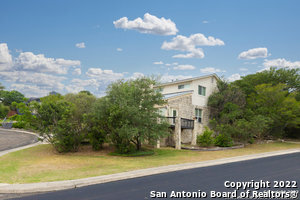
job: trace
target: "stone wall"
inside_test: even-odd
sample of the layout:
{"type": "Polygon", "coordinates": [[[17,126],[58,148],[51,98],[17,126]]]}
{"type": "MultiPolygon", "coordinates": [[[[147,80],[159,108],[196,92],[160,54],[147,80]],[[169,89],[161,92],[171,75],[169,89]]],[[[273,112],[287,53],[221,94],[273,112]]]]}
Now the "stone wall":
{"type": "MultiPolygon", "coordinates": [[[[198,106],[193,105],[192,102],[192,94],[189,94],[178,97],[168,99],[168,103],[166,107],[169,111],[172,109],[176,109],[178,113],[178,117],[182,118],[193,119],[194,119],[194,129],[182,129],[181,132],[181,143],[185,143],[186,144],[190,143],[192,144],[196,144],[196,139],[197,135],[202,134],[205,126],[208,126],[209,122],[209,111],[208,107],[198,106]],[[195,108],[203,109],[202,110],[202,121],[200,124],[195,118],[195,108]]],[[[163,146],[174,146],[176,141],[175,139],[176,133],[175,134],[175,129],[173,129],[171,134],[168,138],[164,138],[160,140],[160,145],[163,146]]],[[[169,114],[171,112],[168,112],[168,116],[169,114]]]]}

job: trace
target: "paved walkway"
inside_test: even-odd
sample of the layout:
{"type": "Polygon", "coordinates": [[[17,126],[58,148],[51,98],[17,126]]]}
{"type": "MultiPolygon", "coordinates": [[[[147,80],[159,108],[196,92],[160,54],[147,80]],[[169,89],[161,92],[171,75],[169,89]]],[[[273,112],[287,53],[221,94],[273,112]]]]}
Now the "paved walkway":
{"type": "Polygon", "coordinates": [[[28,145],[38,142],[38,138],[37,136],[33,134],[29,134],[28,132],[21,131],[9,129],[6,129],[0,128],[0,152],[3,151],[9,150],[28,145]]]}

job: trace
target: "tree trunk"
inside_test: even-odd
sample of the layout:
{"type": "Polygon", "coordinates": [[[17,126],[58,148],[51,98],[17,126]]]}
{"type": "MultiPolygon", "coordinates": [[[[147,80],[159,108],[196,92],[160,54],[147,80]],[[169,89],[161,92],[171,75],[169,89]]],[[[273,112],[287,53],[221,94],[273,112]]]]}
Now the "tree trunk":
{"type": "Polygon", "coordinates": [[[137,152],[138,151],[142,150],[141,149],[141,143],[138,139],[136,145],[137,152]]]}

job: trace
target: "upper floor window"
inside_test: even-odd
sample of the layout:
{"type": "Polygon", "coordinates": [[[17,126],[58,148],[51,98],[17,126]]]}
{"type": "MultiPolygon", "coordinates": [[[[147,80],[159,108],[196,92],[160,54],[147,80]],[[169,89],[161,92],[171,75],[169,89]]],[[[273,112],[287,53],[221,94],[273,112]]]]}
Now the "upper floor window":
{"type": "Polygon", "coordinates": [[[198,94],[201,95],[206,96],[206,87],[200,86],[199,84],[198,89],[198,94]]]}
{"type": "Polygon", "coordinates": [[[188,84],[181,84],[183,85],[178,85],[178,89],[190,88],[189,87],[191,86],[188,84]]]}

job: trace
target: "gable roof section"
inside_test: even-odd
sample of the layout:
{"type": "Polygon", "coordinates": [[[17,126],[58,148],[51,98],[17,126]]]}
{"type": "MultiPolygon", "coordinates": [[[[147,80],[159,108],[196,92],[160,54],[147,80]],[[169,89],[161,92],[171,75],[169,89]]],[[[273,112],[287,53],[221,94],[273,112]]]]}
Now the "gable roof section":
{"type": "Polygon", "coordinates": [[[175,84],[183,83],[192,81],[205,78],[210,77],[215,77],[217,79],[221,79],[215,74],[211,74],[209,75],[201,76],[192,78],[179,80],[170,82],[168,82],[156,85],[153,87],[156,88],[162,86],[170,85],[175,84]]]}

